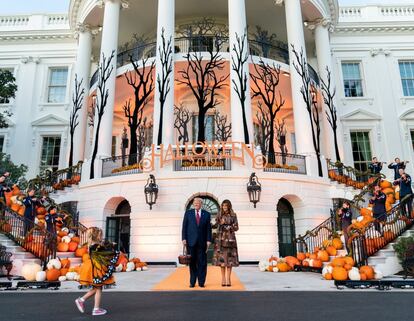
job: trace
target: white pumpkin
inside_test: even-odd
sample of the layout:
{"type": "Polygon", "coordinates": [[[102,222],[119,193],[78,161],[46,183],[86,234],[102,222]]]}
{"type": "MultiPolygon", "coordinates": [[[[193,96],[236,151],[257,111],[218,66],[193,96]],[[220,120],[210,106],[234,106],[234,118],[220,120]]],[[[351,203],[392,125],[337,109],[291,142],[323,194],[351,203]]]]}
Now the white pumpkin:
{"type": "Polygon", "coordinates": [[[74,233],[70,233],[67,235],[69,238],[72,238],[76,235],[74,233]]]}
{"type": "Polygon", "coordinates": [[[358,268],[355,267],[351,268],[352,269],[348,271],[348,273],[349,279],[353,281],[357,281],[361,280],[361,278],[358,268]]]}
{"type": "Polygon", "coordinates": [[[322,275],[324,278],[326,274],[332,274],[333,268],[332,266],[326,265],[322,270],[322,275]]]}
{"type": "Polygon", "coordinates": [[[273,270],[273,272],[279,272],[279,269],[276,267],[274,267],[273,270]]]}
{"type": "Polygon", "coordinates": [[[375,280],[379,280],[383,278],[383,274],[382,272],[378,270],[374,270],[375,274],[374,273],[374,278],[375,280]]]}
{"type": "Polygon", "coordinates": [[[80,279],[80,274],[76,273],[74,279],[74,281],[79,281],[80,279]]]}
{"type": "Polygon", "coordinates": [[[122,264],[118,264],[120,265],[116,266],[115,271],[118,272],[122,272],[123,268],[123,265],[122,264]]]}
{"type": "Polygon", "coordinates": [[[69,236],[65,236],[63,237],[62,237],[61,241],[65,243],[70,243],[71,239],[69,236]]]}
{"type": "Polygon", "coordinates": [[[37,272],[42,271],[42,269],[40,265],[36,263],[34,263],[24,264],[21,270],[21,275],[28,281],[35,281],[37,272]]]}
{"type": "Polygon", "coordinates": [[[126,266],[126,272],[130,272],[134,270],[135,268],[135,263],[133,262],[128,262],[126,266]]]}
{"type": "Polygon", "coordinates": [[[137,267],[135,271],[140,272],[142,271],[142,268],[141,267],[137,267]]]}
{"type": "Polygon", "coordinates": [[[67,277],[65,276],[60,276],[58,279],[58,281],[62,282],[67,280],[67,277]]]}
{"type": "Polygon", "coordinates": [[[265,272],[268,266],[269,266],[269,262],[267,260],[263,260],[259,262],[258,267],[259,265],[259,269],[261,272],[265,272]]]}
{"type": "Polygon", "coordinates": [[[74,280],[77,273],[75,272],[67,272],[66,275],[66,279],[70,281],[74,280]]]}
{"type": "Polygon", "coordinates": [[[66,227],[65,227],[60,230],[63,232],[69,233],[69,229],[66,227]]]}
{"type": "Polygon", "coordinates": [[[44,271],[40,271],[36,273],[36,277],[35,278],[37,282],[42,282],[46,280],[46,272],[44,271]]]}
{"type": "Polygon", "coordinates": [[[148,269],[148,267],[147,266],[143,266],[142,269],[142,271],[147,271],[148,269]]]}
{"type": "Polygon", "coordinates": [[[47,269],[49,270],[54,268],[58,270],[62,269],[61,268],[61,263],[59,259],[51,259],[47,264],[47,269]]]}

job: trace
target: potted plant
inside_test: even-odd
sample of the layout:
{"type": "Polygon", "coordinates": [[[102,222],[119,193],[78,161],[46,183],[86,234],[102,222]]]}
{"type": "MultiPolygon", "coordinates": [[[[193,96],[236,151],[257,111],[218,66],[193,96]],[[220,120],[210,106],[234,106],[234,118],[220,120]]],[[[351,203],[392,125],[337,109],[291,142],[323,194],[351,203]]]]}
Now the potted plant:
{"type": "Polygon", "coordinates": [[[399,239],[393,246],[393,247],[396,252],[398,258],[404,270],[405,275],[405,279],[408,275],[414,276],[414,237],[410,236],[412,237],[404,237],[399,239]]]}

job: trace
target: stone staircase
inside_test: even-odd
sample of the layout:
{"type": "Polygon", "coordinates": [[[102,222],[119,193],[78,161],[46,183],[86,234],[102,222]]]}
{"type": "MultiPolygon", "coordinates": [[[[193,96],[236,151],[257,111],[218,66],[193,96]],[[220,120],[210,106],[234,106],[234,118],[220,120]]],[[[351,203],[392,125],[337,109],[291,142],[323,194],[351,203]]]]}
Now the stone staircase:
{"type": "Polygon", "coordinates": [[[13,268],[11,272],[12,275],[20,275],[21,269],[25,264],[34,263],[41,264],[40,259],[36,258],[32,253],[28,252],[23,248],[19,246],[12,240],[7,237],[3,234],[0,233],[0,244],[6,247],[6,251],[13,254],[11,258],[13,262],[13,268]]]}
{"type": "Polygon", "coordinates": [[[382,249],[368,259],[368,264],[372,266],[382,272],[384,276],[391,275],[395,274],[403,270],[399,262],[395,252],[393,246],[399,238],[404,237],[414,236],[414,227],[405,232],[393,242],[390,243],[382,249]]]}

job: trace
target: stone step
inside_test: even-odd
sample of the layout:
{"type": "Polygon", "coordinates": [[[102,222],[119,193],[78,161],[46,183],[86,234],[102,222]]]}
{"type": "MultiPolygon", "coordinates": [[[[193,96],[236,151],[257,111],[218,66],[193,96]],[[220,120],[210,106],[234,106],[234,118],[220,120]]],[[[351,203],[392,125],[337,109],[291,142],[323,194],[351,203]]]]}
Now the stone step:
{"type": "Polygon", "coordinates": [[[13,253],[12,257],[13,261],[15,259],[29,259],[36,258],[32,253],[28,252],[15,252],[16,253],[13,253]]]}
{"type": "Polygon", "coordinates": [[[388,259],[384,256],[372,256],[368,258],[368,262],[370,266],[371,265],[375,266],[379,264],[383,264],[386,263],[386,259],[388,259]]]}
{"type": "Polygon", "coordinates": [[[62,258],[75,258],[75,253],[73,252],[56,252],[56,256],[62,258]]]}

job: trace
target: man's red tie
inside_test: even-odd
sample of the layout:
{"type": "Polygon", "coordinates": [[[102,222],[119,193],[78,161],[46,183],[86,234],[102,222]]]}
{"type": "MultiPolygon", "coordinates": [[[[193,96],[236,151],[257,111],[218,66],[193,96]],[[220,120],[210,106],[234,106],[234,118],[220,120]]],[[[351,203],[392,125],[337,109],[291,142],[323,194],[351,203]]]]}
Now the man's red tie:
{"type": "Polygon", "coordinates": [[[198,209],[196,212],[196,222],[198,226],[200,222],[200,214],[198,209]]]}

